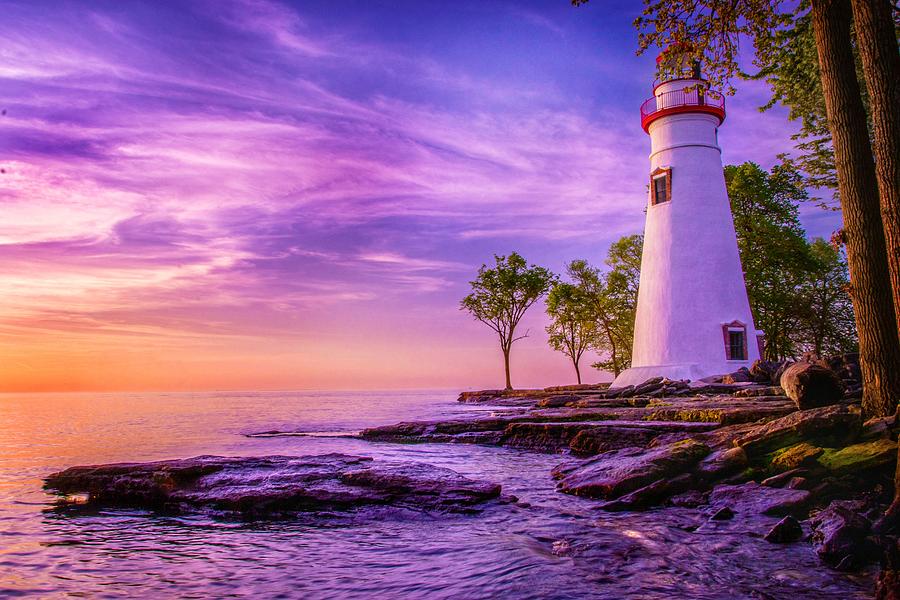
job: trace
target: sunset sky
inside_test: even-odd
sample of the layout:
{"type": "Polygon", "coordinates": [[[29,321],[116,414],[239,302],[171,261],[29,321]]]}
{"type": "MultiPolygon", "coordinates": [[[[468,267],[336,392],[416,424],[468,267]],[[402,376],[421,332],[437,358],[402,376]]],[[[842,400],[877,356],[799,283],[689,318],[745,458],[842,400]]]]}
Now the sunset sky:
{"type": "MultiPolygon", "coordinates": [[[[631,25],[641,3],[596,1],[576,10],[566,1],[375,1],[42,2],[4,2],[0,40],[0,391],[471,387],[502,387],[502,363],[493,333],[457,309],[473,274],[493,254],[514,251],[559,273],[573,257],[601,263],[611,240],[642,230],[649,140],[640,127],[638,107],[651,91],[655,55],[635,57],[636,34],[631,25]]],[[[720,135],[726,164],[753,160],[769,168],[792,144],[785,110],[756,111],[767,98],[764,85],[740,83],[720,135]]],[[[547,348],[541,305],[536,305],[523,326],[531,335],[513,349],[513,384],[522,387],[570,383],[575,377],[565,357],[547,348]]],[[[829,235],[837,226],[837,216],[808,205],[802,219],[812,235],[829,235]]],[[[594,370],[586,380],[609,379],[594,370]]]]}

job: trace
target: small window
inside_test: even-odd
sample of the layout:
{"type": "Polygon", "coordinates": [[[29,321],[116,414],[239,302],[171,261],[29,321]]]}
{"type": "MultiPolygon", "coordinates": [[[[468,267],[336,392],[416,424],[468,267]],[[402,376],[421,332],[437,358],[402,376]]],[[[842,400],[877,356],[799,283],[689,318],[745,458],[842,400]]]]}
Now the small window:
{"type": "Polygon", "coordinates": [[[742,323],[738,321],[723,325],[723,330],[726,354],[726,359],[731,360],[742,361],[747,360],[747,347],[746,326],[742,323]]]}
{"type": "Polygon", "coordinates": [[[746,360],[746,357],[744,353],[744,337],[745,335],[743,331],[737,331],[731,330],[729,333],[729,341],[731,360],[746,360]]]}
{"type": "Polygon", "coordinates": [[[651,205],[657,205],[671,200],[671,169],[657,168],[651,175],[651,205]]]}

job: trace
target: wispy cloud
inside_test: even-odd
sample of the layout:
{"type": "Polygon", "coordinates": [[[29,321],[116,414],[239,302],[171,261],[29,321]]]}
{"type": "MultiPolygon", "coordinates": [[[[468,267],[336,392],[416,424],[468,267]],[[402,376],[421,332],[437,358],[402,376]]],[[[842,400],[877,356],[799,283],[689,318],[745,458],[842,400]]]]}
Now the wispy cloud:
{"type": "Polygon", "coordinates": [[[131,344],[210,364],[216,356],[241,356],[250,345],[262,355],[296,343],[340,350],[353,335],[372,341],[391,323],[399,332],[415,322],[420,344],[429,345],[437,334],[455,336],[469,326],[455,305],[473,271],[490,255],[516,249],[539,262],[586,256],[599,262],[609,240],[641,228],[647,142],[635,123],[635,103],[599,79],[587,98],[581,81],[626,70],[591,60],[564,78],[549,65],[534,67],[516,48],[532,50],[535,26],[541,29],[564,65],[577,64],[577,56],[564,57],[571,43],[589,44],[593,30],[536,10],[515,8],[483,13],[479,4],[424,21],[398,35],[382,28],[412,17],[395,11],[384,23],[376,9],[348,18],[333,7],[257,0],[192,4],[128,3],[98,8],[64,4],[51,11],[37,3],[12,3],[0,27],[0,166],[0,359],[21,362],[22,347],[57,358],[95,352],[139,352],[131,344]],[[492,19],[519,24],[502,48],[478,36],[464,19],[492,19]],[[494,59],[517,66],[516,75],[496,74],[494,59]],[[176,349],[200,347],[204,358],[191,358],[176,349]],[[432,40],[437,33],[458,29],[458,39],[432,40]],[[495,55],[472,55],[479,43],[495,55]]]}

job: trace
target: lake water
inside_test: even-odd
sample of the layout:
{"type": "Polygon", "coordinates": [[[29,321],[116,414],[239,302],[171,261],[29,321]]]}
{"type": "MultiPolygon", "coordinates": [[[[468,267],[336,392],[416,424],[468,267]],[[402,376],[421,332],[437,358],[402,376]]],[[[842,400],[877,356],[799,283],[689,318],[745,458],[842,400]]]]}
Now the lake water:
{"type": "Polygon", "coordinates": [[[366,427],[406,420],[447,417],[490,408],[459,405],[451,391],[339,392],[0,395],[0,597],[21,597],[340,598],[862,598],[871,596],[872,572],[851,578],[822,568],[808,544],[774,546],[742,530],[738,523],[709,523],[702,511],[683,509],[614,514],[597,511],[593,502],[556,493],[549,473],[562,457],[498,448],[448,444],[414,445],[375,444],[344,437],[245,437],[247,433],[280,429],[349,433],[366,427]],[[475,478],[496,481],[531,507],[494,506],[477,515],[393,514],[317,522],[233,523],[200,517],[174,518],[121,510],[73,517],[49,510],[54,499],[41,490],[43,476],[73,465],[168,459],[207,454],[236,456],[317,454],[337,452],[441,465],[475,478]]]}

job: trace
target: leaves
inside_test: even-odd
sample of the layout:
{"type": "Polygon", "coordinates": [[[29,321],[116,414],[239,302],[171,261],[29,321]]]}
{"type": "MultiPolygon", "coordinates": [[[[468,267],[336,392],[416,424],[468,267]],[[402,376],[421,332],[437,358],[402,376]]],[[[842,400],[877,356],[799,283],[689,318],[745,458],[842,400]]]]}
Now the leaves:
{"type": "Polygon", "coordinates": [[[840,273],[847,268],[840,253],[826,254],[819,242],[809,243],[799,220],[797,204],[807,198],[802,178],[791,163],[780,164],[767,173],[754,163],[750,162],[738,166],[730,165],[724,168],[748,295],[756,326],[766,333],[766,358],[774,360],[793,357],[807,350],[820,352],[839,348],[846,351],[856,344],[855,331],[839,325],[829,329],[825,322],[845,323],[850,300],[842,288],[840,273]]]}
{"type": "MultiPolygon", "coordinates": [[[[516,328],[527,310],[540,298],[545,295],[555,279],[554,275],[548,270],[542,267],[528,264],[523,257],[513,251],[509,256],[495,255],[495,265],[491,269],[486,265],[482,265],[475,280],[471,281],[472,292],[460,301],[460,309],[467,311],[480,321],[486,324],[497,333],[504,356],[507,357],[513,342],[528,335],[515,336],[516,328]]],[[[507,369],[507,384],[509,381],[509,374],[507,369]]]]}

